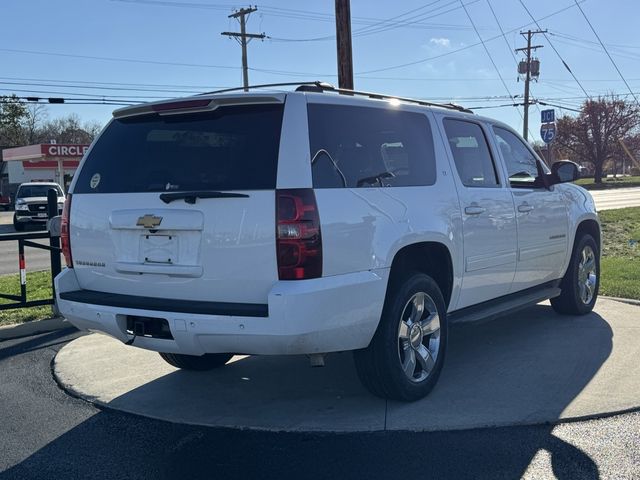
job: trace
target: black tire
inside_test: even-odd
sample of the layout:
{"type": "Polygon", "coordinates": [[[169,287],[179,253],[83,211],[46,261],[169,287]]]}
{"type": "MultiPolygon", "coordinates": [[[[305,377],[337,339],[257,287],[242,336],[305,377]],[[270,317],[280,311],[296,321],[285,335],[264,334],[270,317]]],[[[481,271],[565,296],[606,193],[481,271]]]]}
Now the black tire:
{"type": "Polygon", "coordinates": [[[13,221],[13,225],[16,232],[21,232],[25,230],[25,224],[17,221],[15,215],[14,216],[13,221]]]}
{"type": "Polygon", "coordinates": [[[595,239],[590,234],[585,234],[576,240],[569,265],[560,285],[562,292],[560,296],[551,299],[551,304],[553,308],[557,313],[569,315],[585,315],[592,311],[597,299],[600,281],[600,253],[595,239]],[[583,252],[588,256],[590,250],[593,255],[593,266],[595,273],[595,284],[591,293],[586,286],[587,278],[591,278],[589,274],[585,278],[584,269],[581,269],[581,265],[584,261],[583,252]],[[591,294],[591,298],[585,298],[585,291],[591,294]]]}
{"type": "Polygon", "coordinates": [[[354,361],[359,378],[366,388],[375,395],[383,398],[406,401],[413,401],[424,397],[434,388],[442,369],[447,345],[447,323],[445,302],[438,286],[432,278],[422,273],[416,273],[395,286],[391,285],[387,296],[378,328],[368,347],[354,352],[354,361]],[[419,318],[426,323],[430,313],[438,316],[432,322],[439,321],[439,330],[430,334],[425,333],[421,328],[414,337],[412,327],[404,341],[401,337],[401,321],[407,325],[413,316],[414,309],[408,318],[406,314],[411,302],[421,292],[427,295],[423,301],[424,313],[419,318]],[[432,350],[433,345],[437,345],[434,362],[433,355],[428,355],[432,362],[430,371],[422,368],[424,356],[419,354],[419,348],[429,346],[427,350],[432,350]],[[411,377],[403,371],[403,364],[408,365],[407,356],[412,350],[416,365],[416,369],[411,377]]]}
{"type": "Polygon", "coordinates": [[[207,354],[200,356],[159,352],[160,356],[169,364],[180,369],[202,371],[218,368],[224,366],[233,356],[233,354],[222,353],[214,354],[207,354]]]}

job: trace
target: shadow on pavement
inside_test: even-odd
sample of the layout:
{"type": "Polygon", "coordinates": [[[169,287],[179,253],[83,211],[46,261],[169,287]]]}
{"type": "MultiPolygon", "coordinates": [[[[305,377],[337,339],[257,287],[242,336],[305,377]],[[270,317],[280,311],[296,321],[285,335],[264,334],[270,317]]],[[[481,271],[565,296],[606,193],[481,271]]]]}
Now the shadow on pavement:
{"type": "MultiPolygon", "coordinates": [[[[105,410],[72,429],[6,472],[8,478],[28,478],[41,467],[58,476],[105,478],[283,478],[397,478],[411,475],[421,478],[521,478],[540,449],[549,452],[554,475],[560,479],[599,479],[598,466],[582,450],[554,436],[552,424],[414,433],[403,431],[340,434],[320,433],[279,433],[233,430],[174,424],[105,410]]],[[[478,426],[497,416],[505,423],[533,423],[557,420],[594,377],[612,352],[612,328],[597,312],[583,317],[559,317],[547,305],[538,305],[519,313],[484,324],[461,325],[451,330],[447,363],[438,386],[428,398],[410,405],[384,401],[386,428],[411,429],[418,421],[463,428],[461,418],[478,426]]],[[[317,376],[312,369],[301,368],[290,358],[246,358],[215,372],[201,373],[174,371],[114,399],[110,406],[145,402],[157,409],[180,409],[181,421],[193,421],[193,414],[202,413],[216,418],[249,416],[284,418],[295,426],[328,420],[367,422],[367,407],[384,402],[366,395],[355,381],[350,356],[344,354],[328,359],[329,365],[317,376]],[[336,406],[329,410],[316,408],[324,402],[336,406]],[[345,398],[350,409],[341,411],[345,398]],[[359,401],[363,408],[350,408],[359,401]]]]}
{"type": "Polygon", "coordinates": [[[68,342],[67,336],[76,331],[75,327],[69,327],[64,329],[42,334],[38,334],[37,336],[27,337],[20,339],[0,340],[0,361],[11,357],[17,355],[43,348],[47,348],[59,344],[68,342]]]}

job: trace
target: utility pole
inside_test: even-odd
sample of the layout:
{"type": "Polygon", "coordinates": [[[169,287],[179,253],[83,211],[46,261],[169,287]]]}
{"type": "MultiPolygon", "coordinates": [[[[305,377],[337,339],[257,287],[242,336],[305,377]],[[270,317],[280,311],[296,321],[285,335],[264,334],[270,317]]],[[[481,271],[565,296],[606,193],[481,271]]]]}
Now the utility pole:
{"type": "Polygon", "coordinates": [[[526,60],[521,62],[518,66],[518,74],[525,74],[524,110],[523,129],[523,136],[525,140],[528,140],[529,107],[529,99],[530,95],[529,90],[529,85],[533,76],[536,80],[539,75],[539,61],[534,59],[532,63],[531,51],[539,48],[543,48],[543,45],[538,45],[532,46],[531,42],[534,35],[547,33],[547,30],[529,30],[525,32],[521,32],[519,33],[527,38],[527,47],[519,48],[514,51],[519,52],[526,52],[526,60]]]}
{"type": "Polygon", "coordinates": [[[353,90],[354,86],[353,79],[352,46],[350,8],[350,0],[335,0],[336,33],[337,49],[338,75],[338,82],[339,88],[349,89],[353,90]]]}
{"type": "Polygon", "coordinates": [[[229,37],[232,37],[238,41],[242,48],[243,85],[244,87],[244,91],[248,91],[248,73],[247,50],[248,39],[263,39],[267,36],[264,33],[260,34],[254,34],[246,33],[246,21],[251,13],[257,11],[257,7],[250,7],[248,8],[243,8],[228,16],[228,18],[234,18],[239,20],[240,26],[240,33],[234,32],[222,32],[221,35],[225,35],[229,37]]]}
{"type": "MultiPolygon", "coordinates": [[[[621,139],[620,137],[619,142],[627,156],[630,158],[632,165],[636,165],[640,166],[640,164],[636,159],[632,153],[630,151],[624,142],[622,138],[621,139]]],[[[623,156],[623,177],[625,173],[626,163],[623,156]]]]}

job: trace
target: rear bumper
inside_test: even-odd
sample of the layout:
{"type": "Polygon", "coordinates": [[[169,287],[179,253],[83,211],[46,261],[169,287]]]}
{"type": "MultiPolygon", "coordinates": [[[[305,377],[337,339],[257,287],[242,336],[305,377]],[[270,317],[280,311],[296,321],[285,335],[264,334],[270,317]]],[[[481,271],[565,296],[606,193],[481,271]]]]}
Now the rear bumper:
{"type": "Polygon", "coordinates": [[[389,269],[353,273],[310,280],[276,282],[268,296],[267,316],[214,315],[145,309],[73,301],[60,297],[74,298],[64,293],[80,291],[73,269],[65,269],[55,280],[58,307],[63,316],[80,329],[103,332],[124,342],[132,338],[126,331],[126,315],[132,315],[167,319],[174,340],[137,337],[133,344],[138,347],[163,352],[199,355],[207,353],[268,354],[308,354],[359,349],[367,346],[376,330],[382,311],[389,269]]]}

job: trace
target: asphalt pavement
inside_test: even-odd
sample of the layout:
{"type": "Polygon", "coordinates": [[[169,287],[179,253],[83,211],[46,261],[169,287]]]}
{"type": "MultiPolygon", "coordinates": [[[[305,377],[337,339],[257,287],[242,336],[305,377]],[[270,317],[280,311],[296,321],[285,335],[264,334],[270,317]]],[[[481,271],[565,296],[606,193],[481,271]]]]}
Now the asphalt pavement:
{"type": "Polygon", "coordinates": [[[0,479],[90,478],[95,479],[195,479],[199,478],[242,479],[410,478],[499,479],[635,479],[640,478],[640,413],[631,413],[603,419],[565,424],[424,433],[386,432],[348,434],[273,433],[180,425],[97,408],[62,391],[53,380],[50,367],[55,353],[79,333],[67,330],[0,343],[0,479]]]}

